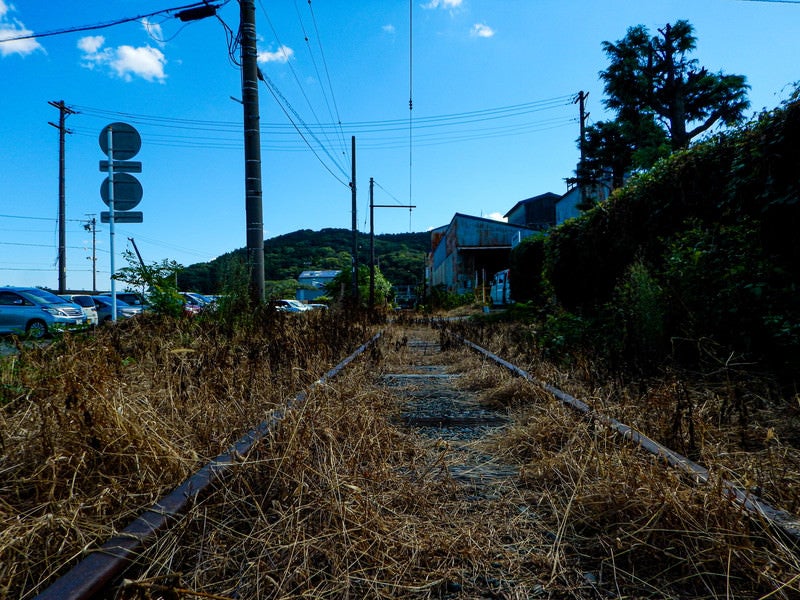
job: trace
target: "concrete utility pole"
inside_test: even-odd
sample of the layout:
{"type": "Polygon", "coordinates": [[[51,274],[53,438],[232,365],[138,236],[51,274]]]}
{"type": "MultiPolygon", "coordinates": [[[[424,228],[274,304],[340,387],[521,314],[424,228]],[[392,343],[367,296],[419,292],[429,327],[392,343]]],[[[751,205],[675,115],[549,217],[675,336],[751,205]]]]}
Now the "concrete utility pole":
{"type": "Polygon", "coordinates": [[[240,26],[242,77],[242,95],[244,130],[247,248],[247,260],[250,273],[250,293],[253,300],[258,303],[264,302],[265,295],[263,219],[259,107],[258,90],[259,72],[257,62],[255,11],[254,0],[240,0],[240,26]]]}
{"type": "Polygon", "coordinates": [[[66,220],[65,197],[65,135],[72,132],[67,130],[65,126],[66,117],[71,114],[75,114],[75,112],[66,106],[63,100],[59,101],[50,101],[47,103],[59,110],[59,121],[58,125],[48,122],[52,126],[59,130],[59,244],[58,259],[59,269],[58,286],[59,294],[66,294],[66,241],[65,224],[66,220]]]}
{"type": "Polygon", "coordinates": [[[580,128],[579,148],[580,154],[580,160],[578,168],[578,182],[581,198],[581,205],[586,207],[585,156],[585,125],[588,115],[585,111],[585,101],[589,94],[583,91],[579,91],[577,101],[579,104],[580,128]]]}
{"type": "Polygon", "coordinates": [[[92,293],[97,294],[96,273],[96,218],[92,215],[86,215],[91,217],[84,225],[84,230],[92,232],[92,255],[90,260],[92,261],[92,293]]]}
{"type": "Polygon", "coordinates": [[[375,300],[375,258],[374,235],[374,178],[370,177],[369,197],[370,199],[370,271],[369,294],[369,307],[373,309],[375,300]]]}
{"type": "Polygon", "coordinates": [[[352,242],[353,246],[352,253],[352,296],[355,306],[358,306],[359,297],[358,278],[358,242],[357,219],[357,203],[356,180],[356,139],[354,135],[351,138],[352,169],[351,182],[350,182],[352,201],[352,242]]]}

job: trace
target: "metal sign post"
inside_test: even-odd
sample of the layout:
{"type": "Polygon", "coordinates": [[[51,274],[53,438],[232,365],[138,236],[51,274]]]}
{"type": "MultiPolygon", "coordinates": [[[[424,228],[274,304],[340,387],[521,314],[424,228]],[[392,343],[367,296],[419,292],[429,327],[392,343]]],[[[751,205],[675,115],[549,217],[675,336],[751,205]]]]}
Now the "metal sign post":
{"type": "Polygon", "coordinates": [[[111,277],[110,281],[112,304],[111,316],[112,322],[116,322],[117,318],[117,306],[115,278],[115,246],[114,242],[115,238],[114,221],[114,167],[113,144],[113,128],[110,124],[107,129],[108,181],[109,181],[108,192],[109,218],[110,244],[110,269],[111,277]]]}
{"type": "Polygon", "coordinates": [[[101,211],[101,222],[109,223],[110,243],[111,296],[112,300],[111,317],[113,322],[117,320],[117,308],[115,270],[115,221],[126,223],[143,223],[142,212],[130,210],[138,206],[143,194],[141,183],[129,173],[133,172],[137,173],[141,172],[141,162],[128,160],[137,154],[141,147],[141,139],[138,131],[127,123],[118,122],[106,126],[100,134],[99,141],[101,149],[108,157],[108,161],[100,161],[100,171],[108,172],[108,177],[101,184],[101,197],[109,208],[109,212],[101,211]]]}

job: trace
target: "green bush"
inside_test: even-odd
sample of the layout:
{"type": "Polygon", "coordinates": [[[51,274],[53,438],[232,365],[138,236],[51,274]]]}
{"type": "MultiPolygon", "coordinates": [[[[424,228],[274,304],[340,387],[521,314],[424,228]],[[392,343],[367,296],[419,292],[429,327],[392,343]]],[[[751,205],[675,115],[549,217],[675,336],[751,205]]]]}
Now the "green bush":
{"type": "Polygon", "coordinates": [[[524,239],[512,250],[510,260],[510,273],[511,297],[517,302],[542,302],[546,295],[545,290],[546,286],[543,277],[543,270],[547,237],[544,233],[538,233],[524,239]]]}
{"type": "Polygon", "coordinates": [[[660,161],[650,171],[636,176],[607,200],[582,216],[553,229],[544,245],[543,272],[558,304],[570,313],[580,314],[588,323],[603,323],[604,348],[630,356],[658,355],[670,337],[710,338],[730,349],[765,357],[784,367],[800,363],[800,303],[796,300],[800,283],[800,179],[797,174],[800,163],[800,102],[792,101],[739,130],[712,138],[660,161]]]}
{"type": "Polygon", "coordinates": [[[660,358],[666,348],[666,321],[667,311],[664,294],[660,284],[640,259],[629,266],[625,274],[616,287],[613,300],[607,307],[607,314],[611,328],[608,337],[617,341],[616,344],[606,344],[607,348],[616,347],[623,358],[639,366],[644,366],[660,358]]]}

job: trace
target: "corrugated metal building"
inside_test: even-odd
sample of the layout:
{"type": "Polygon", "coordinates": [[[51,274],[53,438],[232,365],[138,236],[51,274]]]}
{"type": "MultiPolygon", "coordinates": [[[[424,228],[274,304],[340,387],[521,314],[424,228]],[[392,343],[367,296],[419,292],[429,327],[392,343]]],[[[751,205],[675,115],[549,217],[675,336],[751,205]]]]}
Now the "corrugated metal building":
{"type": "Polygon", "coordinates": [[[475,287],[489,281],[495,272],[508,268],[511,249],[518,240],[533,234],[536,230],[528,227],[510,224],[499,221],[456,213],[448,226],[437,228],[431,232],[432,247],[430,265],[430,285],[435,286],[443,285],[448,291],[460,294],[472,291],[475,287]]]}

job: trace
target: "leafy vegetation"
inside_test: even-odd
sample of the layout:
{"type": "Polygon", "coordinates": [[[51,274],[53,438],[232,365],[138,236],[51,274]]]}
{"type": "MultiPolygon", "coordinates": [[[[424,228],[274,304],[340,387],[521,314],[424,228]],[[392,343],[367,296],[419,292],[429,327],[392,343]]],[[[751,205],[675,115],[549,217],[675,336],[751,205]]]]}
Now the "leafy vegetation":
{"type": "Polygon", "coordinates": [[[587,128],[585,140],[581,140],[586,158],[579,168],[578,179],[585,184],[596,183],[607,179],[610,172],[612,189],[620,187],[626,174],[639,169],[651,167],[658,159],[674,151],[688,147],[691,141],[718,125],[733,126],[741,123],[749,103],[746,98],[747,86],[745,76],[711,72],[688,55],[696,49],[697,43],[693,27],[688,21],[680,20],[667,25],[652,36],[643,24],[629,28],[625,37],[617,42],[603,42],[603,49],[609,59],[609,66],[600,74],[607,97],[603,103],[617,113],[615,121],[599,122],[587,128]]]}
{"type": "Polygon", "coordinates": [[[177,316],[183,314],[183,301],[178,291],[177,284],[177,277],[183,268],[178,262],[166,259],[149,265],[142,262],[128,249],[123,254],[128,264],[116,272],[114,278],[127,284],[132,288],[140,292],[151,309],[157,313],[177,316]]]}
{"type": "MultiPolygon", "coordinates": [[[[776,110],[764,113],[750,125],[677,152],[634,178],[605,202],[580,217],[553,229],[542,244],[544,257],[522,244],[514,252],[517,272],[536,278],[538,287],[553,294],[539,303],[556,302],[548,308],[550,315],[574,314],[608,359],[658,363],[679,339],[683,348],[708,340],[728,351],[765,361],[791,378],[800,366],[800,304],[796,301],[800,280],[800,247],[796,233],[800,223],[800,185],[796,175],[800,157],[800,102],[791,101],[776,110]]],[[[697,359],[701,354],[696,351],[680,358],[697,359]]]]}
{"type": "MultiPolygon", "coordinates": [[[[351,269],[344,269],[333,280],[326,285],[326,296],[336,301],[342,302],[347,300],[351,295],[352,278],[351,269]]],[[[382,307],[392,300],[392,290],[391,285],[382,274],[380,269],[376,267],[374,275],[374,285],[373,290],[374,306],[382,307]]],[[[364,307],[369,306],[370,294],[370,268],[365,265],[359,265],[358,280],[359,306],[364,307]]]]}
{"type": "MultiPolygon", "coordinates": [[[[264,244],[265,252],[265,278],[268,282],[267,287],[279,290],[273,297],[293,296],[296,289],[296,280],[303,270],[348,270],[352,263],[352,231],[332,228],[319,231],[301,230],[266,240],[264,244]],[[291,289],[293,280],[295,287],[291,289]]],[[[423,279],[425,259],[430,247],[430,234],[421,233],[375,235],[375,248],[376,262],[384,276],[393,285],[406,285],[417,286],[423,279]]],[[[239,249],[223,255],[210,262],[191,265],[179,273],[178,284],[181,289],[194,290],[204,293],[219,293],[224,286],[226,276],[244,256],[245,249],[239,249]]],[[[370,243],[368,234],[358,233],[359,264],[368,264],[370,243]]]]}

